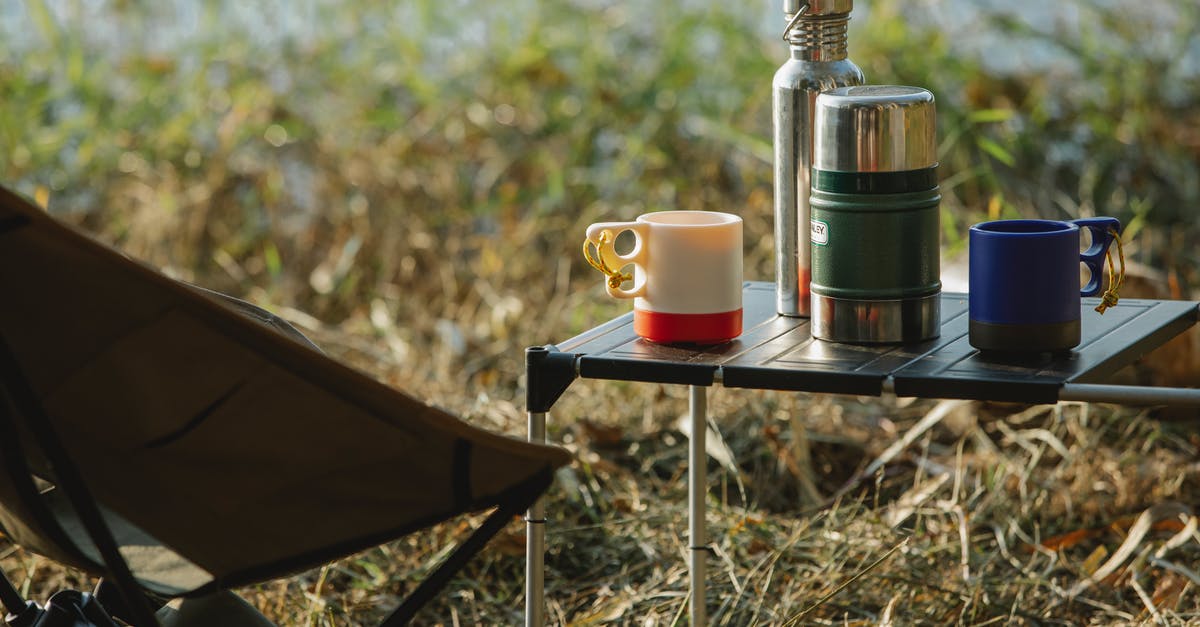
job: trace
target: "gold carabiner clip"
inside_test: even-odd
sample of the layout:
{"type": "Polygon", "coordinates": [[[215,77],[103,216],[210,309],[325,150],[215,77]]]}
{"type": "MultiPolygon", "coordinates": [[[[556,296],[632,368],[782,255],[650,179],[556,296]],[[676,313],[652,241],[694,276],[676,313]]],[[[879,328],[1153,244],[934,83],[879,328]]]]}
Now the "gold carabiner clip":
{"type": "Polygon", "coordinates": [[[1120,235],[1115,229],[1109,228],[1109,234],[1113,236],[1117,247],[1120,264],[1120,270],[1118,274],[1115,270],[1110,246],[1106,253],[1109,281],[1108,289],[1101,296],[1101,302],[1094,310],[1103,315],[1106,309],[1116,305],[1119,300],[1119,291],[1125,281],[1125,259],[1123,251],[1123,246],[1120,235]]]}
{"type": "Polygon", "coordinates": [[[610,231],[604,229],[600,234],[598,242],[594,245],[598,254],[593,256],[589,247],[590,240],[585,239],[583,246],[583,253],[589,265],[603,273],[608,277],[608,285],[613,289],[619,289],[623,282],[633,280],[633,276],[628,273],[623,273],[618,270],[610,268],[604,261],[601,246],[607,242],[610,235],[610,231]]]}

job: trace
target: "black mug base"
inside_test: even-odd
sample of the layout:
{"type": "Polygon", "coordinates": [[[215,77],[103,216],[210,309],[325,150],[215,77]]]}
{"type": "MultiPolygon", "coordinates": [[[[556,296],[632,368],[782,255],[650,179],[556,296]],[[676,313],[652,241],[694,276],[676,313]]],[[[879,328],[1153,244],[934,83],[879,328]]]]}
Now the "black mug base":
{"type": "Polygon", "coordinates": [[[1001,324],[981,322],[971,319],[969,323],[969,341],[972,346],[980,350],[1007,353],[1056,352],[1069,351],[1081,342],[1081,322],[1077,320],[1055,323],[1025,324],[1001,324]]]}

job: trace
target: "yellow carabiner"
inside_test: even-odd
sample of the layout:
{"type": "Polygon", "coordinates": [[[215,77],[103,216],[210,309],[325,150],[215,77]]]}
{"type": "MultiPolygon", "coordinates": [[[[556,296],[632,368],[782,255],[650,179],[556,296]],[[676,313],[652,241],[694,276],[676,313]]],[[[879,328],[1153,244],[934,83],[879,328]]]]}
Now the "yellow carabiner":
{"type": "Polygon", "coordinates": [[[612,269],[604,262],[601,248],[608,240],[610,233],[608,230],[602,230],[600,234],[598,242],[594,245],[597,252],[596,256],[593,256],[589,247],[590,240],[585,239],[583,246],[583,253],[589,265],[603,273],[608,277],[608,285],[613,289],[619,289],[623,282],[633,280],[633,276],[628,273],[622,273],[618,270],[612,269]]]}
{"type": "Polygon", "coordinates": [[[1110,247],[1106,254],[1109,279],[1108,289],[1101,295],[1101,302],[1094,310],[1103,315],[1107,308],[1114,306],[1119,302],[1119,290],[1123,285],[1125,277],[1125,259],[1123,251],[1123,245],[1119,233],[1110,227],[1109,232],[1113,237],[1117,246],[1120,263],[1120,272],[1116,273],[1110,247]]]}

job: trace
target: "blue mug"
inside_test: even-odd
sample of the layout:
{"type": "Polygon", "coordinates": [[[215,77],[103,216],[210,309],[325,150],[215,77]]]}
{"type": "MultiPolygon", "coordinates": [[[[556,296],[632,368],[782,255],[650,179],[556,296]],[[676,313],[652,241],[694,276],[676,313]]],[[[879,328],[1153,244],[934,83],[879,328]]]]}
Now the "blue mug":
{"type": "Polygon", "coordinates": [[[1100,293],[1105,255],[1121,225],[1116,218],[1099,217],[1065,221],[1041,220],[1002,220],[975,224],[969,230],[969,343],[980,350],[1011,352],[1065,351],[1079,345],[1081,337],[1081,296],[1093,296],[1100,293]],[[1080,232],[1083,227],[1092,233],[1092,245],[1080,254],[1080,232]],[[1079,262],[1087,266],[1091,274],[1089,282],[1080,289],[1079,262]]]}

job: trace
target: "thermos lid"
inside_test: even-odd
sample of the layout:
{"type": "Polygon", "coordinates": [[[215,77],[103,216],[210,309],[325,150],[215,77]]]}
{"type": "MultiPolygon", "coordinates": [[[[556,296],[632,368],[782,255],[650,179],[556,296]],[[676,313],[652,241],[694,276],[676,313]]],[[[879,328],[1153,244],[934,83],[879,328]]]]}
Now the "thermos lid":
{"type": "Polygon", "coordinates": [[[849,14],[852,10],[854,0],[783,0],[783,11],[789,20],[805,5],[809,6],[803,15],[815,17],[823,15],[842,14],[849,14]]]}
{"type": "Polygon", "coordinates": [[[813,168],[817,170],[848,172],[888,172],[913,170],[932,167],[937,164],[936,155],[935,101],[932,93],[919,87],[866,85],[837,88],[817,96],[815,110],[813,168]]]}

